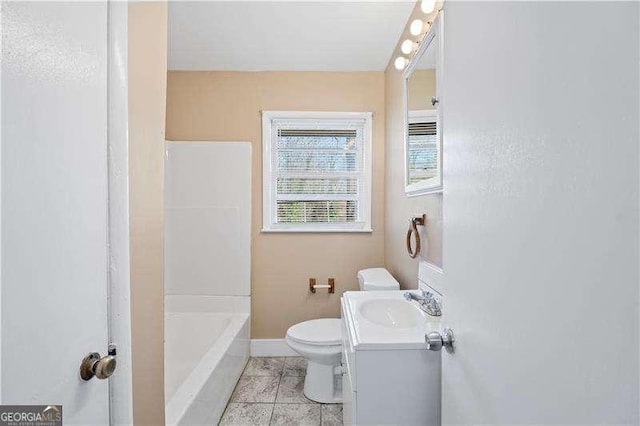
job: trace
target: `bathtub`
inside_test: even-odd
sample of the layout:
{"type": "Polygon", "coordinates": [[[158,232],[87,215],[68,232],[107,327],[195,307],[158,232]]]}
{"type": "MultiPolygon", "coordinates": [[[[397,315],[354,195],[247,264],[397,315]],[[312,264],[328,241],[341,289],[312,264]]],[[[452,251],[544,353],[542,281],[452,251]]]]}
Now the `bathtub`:
{"type": "Polygon", "coordinates": [[[166,295],[165,300],[165,414],[167,425],[192,425],[217,424],[247,361],[249,356],[250,298],[246,296],[190,296],[166,295]]]}

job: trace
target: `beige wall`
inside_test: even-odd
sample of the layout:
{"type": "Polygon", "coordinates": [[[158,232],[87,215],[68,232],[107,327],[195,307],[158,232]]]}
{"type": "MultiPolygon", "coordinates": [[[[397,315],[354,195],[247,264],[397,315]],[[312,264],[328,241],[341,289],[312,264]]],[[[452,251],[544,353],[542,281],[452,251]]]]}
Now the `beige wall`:
{"type": "MultiPolygon", "coordinates": [[[[402,72],[395,69],[392,61],[401,54],[397,48],[389,63],[385,73],[386,127],[386,163],[385,186],[385,266],[400,282],[403,288],[417,288],[418,259],[411,259],[406,252],[406,236],[409,218],[415,216],[427,215],[427,224],[426,228],[427,242],[423,241],[423,256],[432,263],[442,267],[442,194],[436,194],[408,198],[404,192],[404,176],[405,172],[403,114],[403,85],[402,72]]],[[[423,16],[419,10],[419,2],[408,22],[423,16]]],[[[407,27],[398,43],[410,36],[407,27]]]]}
{"type": "Polygon", "coordinates": [[[430,102],[431,98],[435,96],[436,90],[435,91],[436,81],[435,70],[415,70],[408,82],[408,86],[407,90],[408,94],[408,107],[410,111],[419,110],[431,109],[433,108],[430,102]]]}
{"type": "Polygon", "coordinates": [[[360,268],[383,266],[384,246],[384,129],[385,123],[384,72],[335,73],[323,72],[169,72],[167,99],[167,140],[251,141],[253,147],[252,170],[252,338],[283,338],[288,327],[300,321],[323,317],[339,317],[339,296],[343,291],[357,289],[356,273],[360,268]],[[261,110],[340,111],[373,111],[373,161],[372,234],[345,233],[341,234],[262,234],[262,175],[261,110]],[[316,277],[321,284],[331,277],[336,278],[336,293],[331,295],[322,290],[312,295],[308,289],[308,277],[316,277]]]}
{"type": "Polygon", "coordinates": [[[131,250],[132,355],[133,369],[133,416],[136,425],[164,425],[163,283],[163,164],[166,91],[167,37],[167,2],[139,2],[129,4],[128,32],[129,44],[128,64],[129,78],[129,107],[131,250]]]}

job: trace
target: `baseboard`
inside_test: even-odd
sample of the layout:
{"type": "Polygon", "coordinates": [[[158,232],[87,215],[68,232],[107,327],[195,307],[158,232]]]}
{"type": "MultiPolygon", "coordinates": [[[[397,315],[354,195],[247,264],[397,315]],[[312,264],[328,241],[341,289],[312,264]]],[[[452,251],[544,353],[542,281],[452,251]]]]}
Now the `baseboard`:
{"type": "Polygon", "coordinates": [[[290,348],[284,339],[252,339],[250,343],[250,352],[252,357],[288,356],[300,356],[290,348]]]}

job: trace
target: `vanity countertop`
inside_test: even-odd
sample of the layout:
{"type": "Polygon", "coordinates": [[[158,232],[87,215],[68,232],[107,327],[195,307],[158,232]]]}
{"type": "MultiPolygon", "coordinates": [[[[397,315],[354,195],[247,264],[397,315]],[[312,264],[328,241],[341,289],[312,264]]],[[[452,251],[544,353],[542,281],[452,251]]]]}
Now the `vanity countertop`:
{"type": "MultiPolygon", "coordinates": [[[[345,292],[342,297],[342,303],[349,343],[356,350],[397,350],[426,349],[425,334],[434,331],[441,331],[440,321],[442,317],[433,317],[422,311],[414,301],[406,301],[404,297],[406,290],[397,291],[361,291],[345,292]]],[[[412,292],[419,293],[417,290],[412,292]]]]}

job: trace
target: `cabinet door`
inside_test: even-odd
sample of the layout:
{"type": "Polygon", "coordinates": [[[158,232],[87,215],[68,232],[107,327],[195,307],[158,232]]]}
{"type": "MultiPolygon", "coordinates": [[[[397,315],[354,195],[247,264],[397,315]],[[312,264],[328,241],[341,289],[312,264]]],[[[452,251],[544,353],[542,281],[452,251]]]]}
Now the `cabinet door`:
{"type": "MultiPolygon", "coordinates": [[[[357,411],[356,408],[356,399],[357,395],[352,389],[350,376],[348,372],[346,372],[342,375],[343,393],[343,425],[353,425],[357,424],[355,416],[357,411]]],[[[343,360],[345,355],[343,351],[343,360]]]]}

